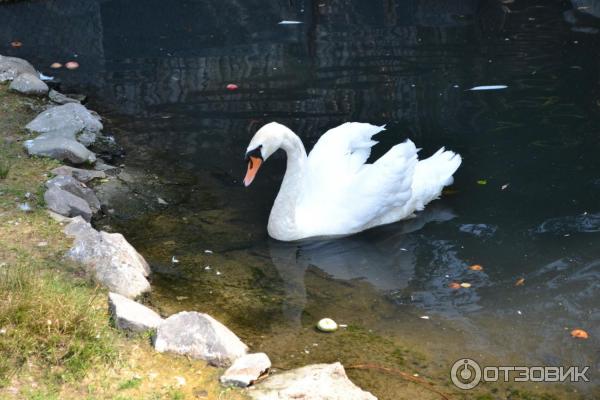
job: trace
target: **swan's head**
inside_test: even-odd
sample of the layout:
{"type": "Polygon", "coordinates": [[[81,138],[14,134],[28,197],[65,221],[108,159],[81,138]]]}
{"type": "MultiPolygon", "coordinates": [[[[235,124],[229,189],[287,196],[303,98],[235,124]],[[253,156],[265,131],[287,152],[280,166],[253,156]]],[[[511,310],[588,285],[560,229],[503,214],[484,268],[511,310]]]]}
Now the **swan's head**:
{"type": "Polygon", "coordinates": [[[259,129],[251,140],[246,152],[245,158],[248,163],[247,173],[244,179],[244,184],[246,187],[250,185],[254,179],[261,165],[265,161],[276,151],[281,147],[285,136],[290,129],[276,122],[272,122],[265,125],[259,129]]]}

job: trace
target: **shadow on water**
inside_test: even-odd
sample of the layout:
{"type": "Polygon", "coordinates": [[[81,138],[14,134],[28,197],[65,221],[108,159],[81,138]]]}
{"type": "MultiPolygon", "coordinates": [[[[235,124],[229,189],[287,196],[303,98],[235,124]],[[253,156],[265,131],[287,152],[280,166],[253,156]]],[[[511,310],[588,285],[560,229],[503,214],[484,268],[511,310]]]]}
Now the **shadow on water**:
{"type": "MultiPolygon", "coordinates": [[[[182,1],[170,5],[154,0],[65,0],[21,2],[0,6],[0,53],[31,59],[47,75],[55,75],[66,92],[81,91],[91,95],[91,106],[109,118],[105,126],[127,150],[125,171],[118,180],[100,188],[113,211],[98,224],[123,232],[151,263],[155,272],[150,302],[166,315],[186,309],[209,312],[235,329],[254,349],[267,351],[279,369],[315,362],[373,363],[421,375],[455,398],[540,398],[545,391],[559,398],[600,398],[597,375],[588,384],[486,384],[467,394],[452,388],[447,375],[454,360],[469,356],[486,365],[577,365],[599,368],[600,188],[599,1],[404,0],[182,1]],[[284,155],[275,154],[249,189],[240,187],[245,146],[258,127],[272,119],[284,123],[300,135],[309,149],[325,130],[349,120],[388,124],[374,156],[410,136],[426,156],[444,145],[462,154],[464,161],[451,191],[414,220],[335,240],[285,244],[268,239],[264,228],[283,173],[284,155]],[[348,326],[329,336],[314,331],[314,323],[327,315],[348,326]],[[77,71],[52,70],[44,66],[77,58],[81,65],[77,71]],[[477,85],[508,85],[505,90],[479,92],[466,90],[477,85]],[[568,332],[581,327],[591,335],[588,341],[573,340],[568,332]],[[451,282],[472,284],[470,288],[449,289],[451,282]],[[24,47],[12,50],[7,43],[18,38],[24,47]],[[280,20],[300,20],[300,25],[277,25],[280,20]],[[225,91],[227,83],[237,83],[238,91],[225,91]],[[471,264],[483,264],[482,272],[468,269],[471,264]]],[[[393,375],[349,369],[352,379],[383,399],[440,397],[393,375]]]]}

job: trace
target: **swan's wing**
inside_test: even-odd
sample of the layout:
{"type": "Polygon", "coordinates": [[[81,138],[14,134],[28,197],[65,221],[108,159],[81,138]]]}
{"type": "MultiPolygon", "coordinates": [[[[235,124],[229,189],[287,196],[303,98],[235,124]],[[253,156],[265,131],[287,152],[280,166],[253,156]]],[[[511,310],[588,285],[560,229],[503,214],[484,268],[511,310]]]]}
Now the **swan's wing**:
{"type": "Polygon", "coordinates": [[[300,225],[305,225],[307,229],[317,226],[319,231],[330,234],[351,233],[362,229],[372,221],[380,218],[394,208],[401,207],[410,199],[412,178],[417,160],[417,151],[413,143],[409,141],[395,146],[382,157],[373,164],[365,164],[371,148],[376,143],[370,137],[384,129],[370,124],[348,123],[328,131],[315,146],[308,158],[305,173],[302,193],[297,203],[296,221],[300,225]]]}
{"type": "Polygon", "coordinates": [[[386,125],[377,126],[366,123],[362,123],[350,122],[331,129],[324,133],[313,148],[308,157],[308,165],[309,169],[318,171],[318,175],[324,172],[322,166],[327,166],[339,171],[348,169],[353,172],[360,168],[366,161],[370,154],[371,149],[377,142],[372,140],[372,136],[384,130],[386,125]]]}

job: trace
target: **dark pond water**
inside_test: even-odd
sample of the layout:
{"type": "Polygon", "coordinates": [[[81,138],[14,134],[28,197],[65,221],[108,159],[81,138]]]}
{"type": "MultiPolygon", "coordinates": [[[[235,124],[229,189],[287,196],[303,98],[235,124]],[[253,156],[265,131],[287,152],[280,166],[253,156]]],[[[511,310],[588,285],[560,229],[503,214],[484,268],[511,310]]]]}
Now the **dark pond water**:
{"type": "MultiPolygon", "coordinates": [[[[148,301],[167,315],[184,309],[209,312],[228,324],[256,350],[266,351],[279,369],[340,359],[346,366],[370,363],[420,375],[454,398],[534,398],[548,392],[559,398],[599,398],[600,318],[600,1],[455,0],[179,1],[134,0],[126,1],[65,0],[28,2],[0,6],[0,53],[28,58],[44,72],[62,80],[61,90],[85,92],[91,96],[90,104],[108,118],[107,129],[126,149],[126,174],[114,190],[113,214],[98,223],[125,233],[154,267],[153,292],[148,301]],[[242,159],[248,140],[263,122],[281,121],[300,135],[309,149],[325,130],[349,120],[389,125],[376,155],[408,136],[428,155],[444,145],[460,153],[464,160],[451,190],[417,219],[337,240],[297,244],[280,243],[267,238],[266,220],[285,168],[283,154],[268,162],[249,190],[240,184],[245,167],[242,159]],[[482,383],[476,391],[465,393],[453,388],[448,377],[451,364],[464,356],[488,365],[590,365],[593,382],[576,385],[482,383]],[[325,315],[349,326],[332,335],[317,334],[313,324],[325,315]],[[76,58],[82,66],[76,71],[52,71],[47,65],[76,58]],[[576,327],[587,330],[590,340],[573,340],[568,333],[576,327]],[[503,91],[468,91],[477,85],[508,85],[503,91]],[[456,290],[447,287],[450,282],[469,282],[472,288],[456,290]],[[22,40],[23,48],[10,49],[10,40],[22,40]],[[280,20],[299,20],[303,24],[279,25],[280,20]],[[229,82],[240,86],[234,93],[224,89],[229,82]],[[471,264],[483,265],[483,271],[468,270],[471,264]]],[[[383,399],[440,398],[425,388],[388,373],[349,369],[351,378],[383,399]]]]}

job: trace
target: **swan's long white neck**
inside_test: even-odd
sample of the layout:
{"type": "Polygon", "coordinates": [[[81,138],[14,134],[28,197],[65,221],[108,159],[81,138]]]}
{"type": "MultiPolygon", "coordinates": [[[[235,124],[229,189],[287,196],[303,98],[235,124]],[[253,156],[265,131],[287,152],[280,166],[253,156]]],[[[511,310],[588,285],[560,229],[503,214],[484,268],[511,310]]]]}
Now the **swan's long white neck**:
{"type": "Polygon", "coordinates": [[[269,217],[268,230],[270,235],[285,240],[293,240],[293,236],[297,230],[295,218],[295,204],[301,189],[302,179],[307,158],[306,150],[300,138],[290,130],[286,129],[283,134],[283,139],[280,148],[286,152],[287,158],[286,172],[269,217]],[[273,223],[277,220],[277,224],[273,223]]]}

